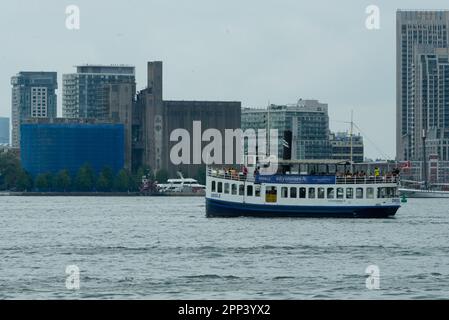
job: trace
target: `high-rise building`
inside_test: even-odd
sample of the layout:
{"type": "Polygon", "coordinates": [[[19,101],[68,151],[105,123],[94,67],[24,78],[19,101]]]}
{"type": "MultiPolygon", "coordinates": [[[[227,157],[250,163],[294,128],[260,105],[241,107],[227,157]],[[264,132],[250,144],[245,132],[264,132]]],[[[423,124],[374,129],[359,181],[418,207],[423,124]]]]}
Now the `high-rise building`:
{"type": "Polygon", "coordinates": [[[108,120],[123,123],[125,130],[125,167],[131,169],[131,163],[133,104],[136,90],[135,75],[135,69],[133,66],[115,65],[110,66],[98,65],[83,65],[77,67],[77,73],[63,75],[63,94],[62,101],[63,117],[68,118],[85,118],[101,120],[108,120]]]}
{"type": "Polygon", "coordinates": [[[20,125],[23,120],[30,118],[53,118],[57,116],[57,101],[56,97],[57,81],[57,72],[21,72],[11,78],[12,90],[12,146],[16,148],[20,145],[20,125]]]}
{"type": "Polygon", "coordinates": [[[364,147],[363,138],[360,134],[351,136],[351,134],[346,132],[337,132],[335,133],[331,133],[330,137],[330,141],[332,148],[332,159],[339,160],[351,160],[356,163],[360,163],[364,161],[364,147]]]}
{"type": "MultiPolygon", "coordinates": [[[[449,11],[410,11],[398,10],[396,20],[396,52],[397,58],[396,63],[397,67],[396,74],[396,92],[397,96],[396,107],[396,118],[397,122],[396,135],[396,155],[398,160],[412,160],[420,158],[419,151],[422,142],[421,137],[422,133],[418,129],[421,125],[417,126],[417,118],[422,109],[422,102],[417,95],[417,78],[418,74],[416,62],[422,64],[422,58],[417,59],[418,55],[422,55],[423,46],[427,52],[437,48],[447,48],[449,41],[449,11]]],[[[429,81],[428,86],[435,86],[429,81]]]]}
{"type": "Polygon", "coordinates": [[[278,156],[285,159],[289,158],[294,160],[311,159],[331,159],[331,147],[329,139],[329,128],[328,105],[315,100],[304,100],[300,99],[296,104],[284,105],[271,105],[266,109],[254,109],[246,108],[242,110],[242,130],[253,129],[255,130],[262,129],[268,130],[273,128],[278,130],[278,156]],[[292,140],[286,148],[285,140],[292,140]],[[284,154],[288,151],[288,155],[284,154]]]}
{"type": "Polygon", "coordinates": [[[416,137],[414,150],[416,160],[422,160],[426,154],[426,162],[430,156],[439,160],[445,161],[449,161],[449,48],[433,48],[426,46],[418,47],[414,66],[415,72],[415,137],[416,137]],[[425,144],[422,139],[425,138],[425,144]],[[424,145],[426,146],[424,154],[424,145]]]}
{"type": "Polygon", "coordinates": [[[124,167],[124,126],[120,123],[113,123],[92,119],[55,118],[53,119],[27,119],[21,125],[22,136],[20,157],[23,168],[34,176],[47,173],[55,174],[62,170],[67,170],[74,177],[80,168],[86,164],[90,165],[95,173],[99,174],[102,169],[109,167],[115,174],[124,167]]]}
{"type": "MultiPolygon", "coordinates": [[[[224,136],[225,129],[235,129],[240,128],[241,114],[241,103],[234,101],[183,101],[163,100],[162,89],[162,61],[148,62],[148,87],[138,93],[133,116],[133,167],[136,168],[142,165],[150,166],[155,172],[161,169],[166,169],[171,177],[176,176],[176,172],[180,171],[191,177],[195,177],[204,164],[201,159],[199,164],[194,164],[193,153],[196,151],[191,148],[190,153],[191,164],[174,165],[170,158],[170,150],[176,142],[170,141],[170,134],[176,129],[185,129],[190,135],[192,146],[193,142],[193,121],[201,121],[201,134],[208,129],[217,129],[224,136]]],[[[201,143],[203,147],[207,143],[201,143]]]]}
{"type": "Polygon", "coordinates": [[[10,119],[6,117],[0,117],[0,145],[9,145],[10,141],[10,119]]]}

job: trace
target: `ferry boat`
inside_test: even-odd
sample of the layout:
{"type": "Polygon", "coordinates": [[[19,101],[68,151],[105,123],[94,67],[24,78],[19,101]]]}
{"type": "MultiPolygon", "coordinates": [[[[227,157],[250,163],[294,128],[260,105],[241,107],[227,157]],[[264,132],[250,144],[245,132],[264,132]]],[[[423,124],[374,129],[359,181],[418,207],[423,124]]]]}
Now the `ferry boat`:
{"type": "Polygon", "coordinates": [[[259,165],[252,166],[246,165],[244,170],[232,170],[220,168],[208,167],[206,181],[206,216],[211,217],[232,217],[245,216],[268,217],[327,217],[384,218],[394,216],[400,207],[400,199],[398,195],[398,177],[391,175],[380,176],[358,175],[350,174],[351,163],[331,160],[278,160],[279,173],[268,174],[259,165]]]}

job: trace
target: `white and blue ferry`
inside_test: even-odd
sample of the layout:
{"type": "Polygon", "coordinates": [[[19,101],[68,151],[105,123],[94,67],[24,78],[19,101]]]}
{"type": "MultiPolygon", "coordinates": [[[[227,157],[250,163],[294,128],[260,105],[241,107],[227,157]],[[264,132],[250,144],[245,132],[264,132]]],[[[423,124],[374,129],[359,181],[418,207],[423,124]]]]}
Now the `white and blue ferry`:
{"type": "Polygon", "coordinates": [[[400,200],[398,194],[398,176],[390,175],[378,176],[361,173],[353,174],[347,169],[352,167],[350,163],[331,160],[279,160],[280,173],[270,174],[264,174],[258,170],[253,171],[254,166],[247,166],[245,170],[233,170],[208,167],[206,181],[206,216],[211,217],[230,217],[247,216],[270,217],[343,217],[382,218],[394,216],[400,206],[400,200]]]}

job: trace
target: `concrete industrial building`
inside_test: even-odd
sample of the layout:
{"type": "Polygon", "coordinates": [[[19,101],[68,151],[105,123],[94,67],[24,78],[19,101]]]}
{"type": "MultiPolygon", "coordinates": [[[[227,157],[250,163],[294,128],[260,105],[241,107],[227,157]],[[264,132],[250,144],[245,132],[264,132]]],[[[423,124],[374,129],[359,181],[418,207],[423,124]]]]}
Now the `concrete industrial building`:
{"type": "Polygon", "coordinates": [[[107,66],[101,65],[84,65],[76,67],[77,73],[63,75],[63,90],[62,105],[63,117],[68,118],[80,118],[119,122],[123,124],[125,129],[125,167],[131,170],[131,162],[133,105],[136,90],[135,75],[135,69],[133,66],[117,65],[107,66]]]}
{"type": "Polygon", "coordinates": [[[6,117],[0,117],[0,145],[7,146],[10,144],[10,119],[6,117]]]}
{"type": "Polygon", "coordinates": [[[315,100],[304,100],[300,99],[296,104],[284,105],[271,105],[266,109],[257,109],[245,108],[242,112],[242,130],[251,129],[277,129],[279,138],[278,146],[279,150],[278,156],[285,159],[331,159],[331,147],[329,139],[329,128],[328,105],[315,100]],[[292,140],[287,149],[283,140],[292,140]]]}
{"type": "Polygon", "coordinates": [[[57,101],[56,97],[57,81],[57,72],[21,72],[11,78],[12,92],[12,122],[12,147],[18,148],[20,143],[20,125],[23,120],[30,118],[55,118],[57,115],[57,101]]]}
{"type": "MultiPolygon", "coordinates": [[[[429,89],[434,92],[442,84],[446,62],[444,57],[446,52],[436,49],[441,48],[448,48],[449,40],[449,11],[412,11],[398,10],[396,20],[396,52],[397,56],[396,85],[397,98],[396,107],[397,128],[396,137],[396,155],[398,160],[422,160],[422,129],[430,130],[426,134],[434,140],[433,144],[444,135],[443,131],[449,129],[443,118],[449,115],[444,88],[430,97],[426,97],[425,88],[429,89]],[[437,126],[435,120],[427,117],[433,117],[432,111],[438,109],[440,122],[437,126]],[[433,79],[438,72],[440,79],[433,79]],[[427,102],[426,98],[435,100],[427,102]],[[434,105],[429,107],[428,103],[434,105]]],[[[438,144],[447,146],[446,142],[438,142],[438,144]]],[[[448,154],[443,151],[441,155],[448,154]]]]}
{"type": "MultiPolygon", "coordinates": [[[[148,62],[148,84],[146,89],[138,93],[133,118],[133,166],[148,165],[156,171],[163,169],[168,170],[170,176],[176,176],[176,172],[180,171],[193,178],[204,164],[188,164],[174,165],[170,159],[170,149],[177,142],[170,142],[170,133],[176,129],[186,129],[190,134],[191,139],[193,139],[192,130],[193,121],[201,121],[202,132],[210,128],[218,129],[224,138],[224,129],[240,129],[241,113],[241,102],[207,101],[183,101],[163,100],[162,74],[162,61],[148,62]]],[[[191,150],[191,159],[193,159],[193,150],[191,150]]]]}

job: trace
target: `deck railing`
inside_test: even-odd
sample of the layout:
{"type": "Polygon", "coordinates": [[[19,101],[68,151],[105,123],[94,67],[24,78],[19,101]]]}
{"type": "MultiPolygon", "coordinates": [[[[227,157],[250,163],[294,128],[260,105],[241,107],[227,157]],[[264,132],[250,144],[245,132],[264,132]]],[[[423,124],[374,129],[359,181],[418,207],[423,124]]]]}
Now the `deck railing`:
{"type": "Polygon", "coordinates": [[[233,171],[235,172],[226,172],[223,170],[218,170],[208,169],[207,172],[207,176],[208,176],[225,179],[229,180],[240,181],[254,181],[254,178],[253,174],[249,174],[249,173],[246,175],[241,172],[233,171]]]}
{"type": "Polygon", "coordinates": [[[391,175],[386,175],[384,176],[352,176],[336,177],[336,184],[369,184],[390,183],[398,183],[400,177],[391,175]]]}
{"type": "MultiPolygon", "coordinates": [[[[399,182],[399,176],[386,175],[384,176],[350,176],[336,177],[336,184],[372,184],[391,183],[395,184],[399,182]]],[[[244,174],[236,171],[226,172],[223,170],[207,169],[207,176],[230,180],[237,181],[244,181],[255,182],[255,176],[251,173],[244,174]]]]}

